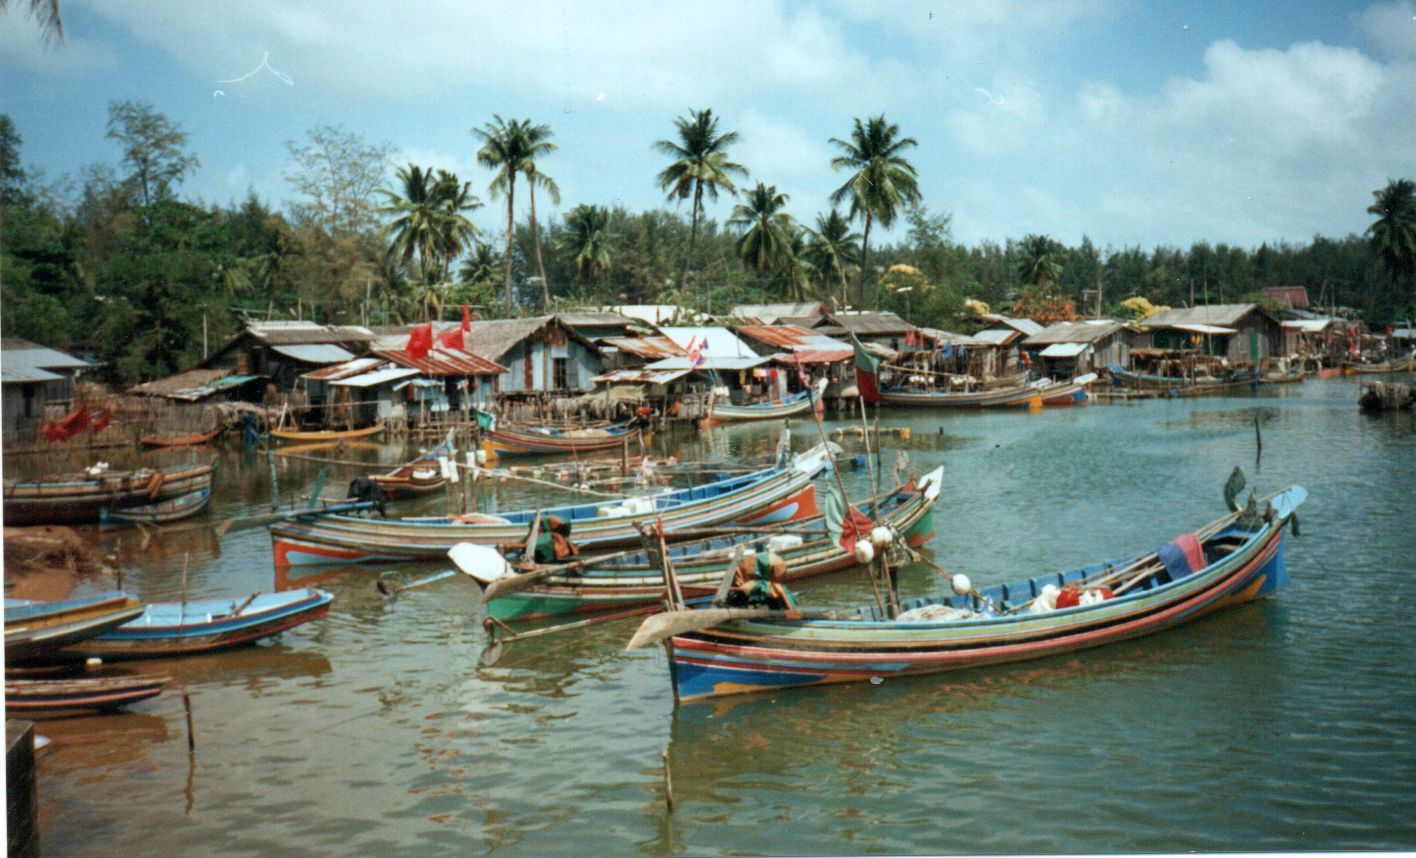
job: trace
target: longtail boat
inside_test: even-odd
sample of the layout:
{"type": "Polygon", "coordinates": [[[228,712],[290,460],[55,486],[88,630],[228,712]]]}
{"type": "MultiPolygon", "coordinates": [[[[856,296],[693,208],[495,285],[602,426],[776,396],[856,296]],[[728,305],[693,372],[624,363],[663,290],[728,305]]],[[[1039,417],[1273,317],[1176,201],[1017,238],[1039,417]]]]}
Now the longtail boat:
{"type": "Polygon", "coordinates": [[[161,448],[169,448],[204,445],[212,442],[225,430],[225,426],[220,426],[205,432],[191,433],[169,436],[145,436],[140,439],[140,443],[146,447],[161,448]]]}
{"type": "Polygon", "coordinates": [[[243,600],[224,598],[149,604],[141,615],[111,630],[69,646],[61,654],[67,657],[122,659],[180,656],[215,651],[254,642],[325,616],[334,596],[321,590],[310,588],[276,593],[257,594],[243,600]]]}
{"type": "Polygon", "coordinates": [[[1095,374],[1089,374],[1067,381],[1047,381],[1037,382],[1032,385],[1037,391],[1044,405],[1056,406],[1076,404],[1087,401],[1086,385],[1098,378],[1095,374]]]}
{"type": "Polygon", "coordinates": [[[210,463],[165,469],[145,468],[133,471],[113,471],[92,469],[80,473],[56,476],[34,481],[6,480],[3,487],[4,515],[7,525],[62,523],[90,523],[100,521],[105,510],[110,512],[162,502],[210,487],[214,466],[210,463]]]}
{"type": "MultiPolygon", "coordinates": [[[[499,620],[533,620],[560,615],[601,612],[655,604],[663,600],[664,584],[662,570],[642,551],[605,564],[591,564],[578,573],[568,571],[543,578],[519,591],[492,598],[487,603],[488,615],[499,620]]],[[[761,533],[679,543],[669,546],[668,556],[685,597],[712,595],[740,547],[748,551],[772,549],[771,539],[761,533]]],[[[875,521],[895,531],[911,548],[925,545],[934,534],[933,508],[942,484],[943,467],[878,499],[875,521]]],[[[855,555],[827,536],[823,521],[795,522],[793,530],[805,536],[795,546],[775,551],[787,564],[786,580],[796,580],[857,566],[855,555]]],[[[504,560],[487,565],[459,562],[460,545],[451,552],[454,561],[484,588],[511,571],[504,560]]],[[[870,510],[869,504],[858,504],[860,510],[870,510]]],[[[537,575],[534,566],[523,574],[537,575]]]]}
{"type": "Polygon", "coordinates": [[[140,616],[145,609],[141,602],[123,593],[113,593],[96,596],[48,602],[35,602],[19,600],[6,600],[4,606],[4,641],[6,662],[17,663],[48,655],[65,646],[106,632],[140,616]]]}
{"type": "Polygon", "coordinates": [[[163,524],[197,515],[209,506],[211,497],[211,486],[205,486],[193,492],[153,504],[149,504],[112,511],[105,509],[100,511],[100,523],[124,523],[163,524]]]}
{"type": "Polygon", "coordinates": [[[710,410],[710,417],[715,420],[733,422],[784,418],[809,412],[812,407],[812,398],[809,391],[804,390],[787,397],[744,405],[736,405],[726,402],[713,401],[710,410]]]}
{"type": "Polygon", "coordinates": [[[1285,370],[1266,372],[1263,379],[1263,384],[1282,384],[1303,382],[1307,373],[1306,367],[1298,365],[1285,370]]]}
{"type": "Polygon", "coordinates": [[[397,500],[435,493],[448,483],[444,463],[456,454],[450,437],[437,446],[424,452],[418,459],[384,474],[374,475],[367,479],[379,486],[385,499],[397,500]]]}
{"type": "Polygon", "coordinates": [[[270,435],[285,441],[302,442],[332,442],[363,439],[373,437],[383,431],[385,425],[381,423],[366,428],[346,430],[311,430],[289,429],[272,429],[270,435]]]}
{"type": "Polygon", "coordinates": [[[1003,387],[989,390],[962,392],[900,388],[882,390],[881,395],[886,404],[921,407],[962,408],[1004,407],[1026,405],[1039,395],[1039,390],[1029,385],[1003,387]]]}
{"type": "Polygon", "coordinates": [[[1113,386],[1134,390],[1156,391],[1173,396],[1185,397],[1221,394],[1254,388],[1262,379],[1253,373],[1237,373],[1230,377],[1211,379],[1201,379],[1140,373],[1125,369],[1116,364],[1107,368],[1113,386]]]}
{"type": "Polygon", "coordinates": [[[458,542],[508,547],[522,546],[537,515],[558,517],[574,526],[574,541],[583,548],[613,548],[640,542],[639,524],[662,522],[665,532],[731,523],[744,526],[781,524],[817,515],[812,478],[830,464],[830,450],[823,444],[796,456],[789,464],[682,489],[611,503],[604,502],[504,513],[499,515],[475,514],[376,519],[344,514],[298,514],[270,524],[276,567],[315,563],[358,563],[442,558],[458,542]]]}
{"type": "Polygon", "coordinates": [[[484,450],[488,458],[496,457],[582,453],[618,449],[625,444],[637,442],[642,432],[639,427],[622,424],[595,428],[565,429],[546,427],[523,429],[489,429],[482,432],[484,450]]]}
{"type": "Polygon", "coordinates": [[[782,612],[721,608],[650,616],[631,646],[669,636],[670,672],[676,699],[685,701],[788,687],[905,677],[1043,657],[1130,639],[1187,623],[1209,613],[1271,593],[1286,581],[1282,531],[1308,493],[1295,485],[1272,497],[1261,512],[1255,504],[1178,538],[1151,552],[1071,571],[1028,578],[960,595],[906,601],[897,620],[884,617],[876,606],[866,606],[850,618],[788,618],[782,612]],[[1060,594],[1070,590],[1076,603],[1061,608],[1060,594]],[[651,621],[660,621],[654,634],[645,635],[651,621]],[[705,613],[704,621],[694,622],[694,613],[705,613]]]}
{"type": "Polygon", "coordinates": [[[5,709],[26,718],[71,716],[115,709],[159,695],[170,678],[163,675],[109,675],[50,678],[13,678],[7,675],[5,681],[5,709]]]}
{"type": "Polygon", "coordinates": [[[1342,366],[1343,374],[1348,375],[1379,374],[1390,374],[1416,371],[1416,357],[1409,356],[1405,358],[1389,360],[1382,363],[1344,362],[1342,366]]]}

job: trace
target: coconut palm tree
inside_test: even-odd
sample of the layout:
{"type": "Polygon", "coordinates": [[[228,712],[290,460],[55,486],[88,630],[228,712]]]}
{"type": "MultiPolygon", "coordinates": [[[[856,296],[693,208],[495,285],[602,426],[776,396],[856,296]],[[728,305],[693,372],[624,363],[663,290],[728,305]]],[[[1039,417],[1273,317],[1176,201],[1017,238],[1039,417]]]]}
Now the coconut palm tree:
{"type": "Polygon", "coordinates": [[[833,208],[829,213],[817,216],[815,229],[806,228],[807,242],[803,252],[806,259],[828,280],[834,275],[839,281],[841,288],[841,309],[845,309],[848,302],[847,290],[846,267],[860,262],[856,245],[861,239],[860,235],[850,231],[848,220],[833,208]]]}
{"type": "Polygon", "coordinates": [[[902,204],[920,201],[916,170],[900,153],[918,145],[912,137],[901,137],[898,125],[887,122],[883,115],[863,121],[855,117],[850,142],[834,138],[828,141],[840,148],[841,154],[832,160],[833,170],[852,170],[851,177],[829,197],[834,205],[850,199],[849,217],[864,219],[859,286],[861,305],[865,303],[865,287],[869,258],[869,235],[873,223],[878,222],[885,228],[892,226],[902,204]]]}
{"type": "Polygon", "coordinates": [[[736,206],[727,224],[743,231],[734,246],[745,265],[752,266],[760,278],[768,271],[784,267],[796,226],[793,217],[782,210],[788,198],[787,194],[779,193],[776,187],[759,182],[747,195],[745,203],[736,206]]]}
{"type": "Polygon", "coordinates": [[[790,301],[797,302],[805,302],[811,291],[811,275],[818,270],[808,258],[807,250],[810,230],[793,223],[791,227],[790,238],[783,257],[782,263],[787,282],[787,294],[790,301]]]}
{"type": "Polygon", "coordinates": [[[520,169],[527,179],[529,198],[531,231],[543,296],[543,311],[550,312],[552,306],[547,276],[542,256],[535,202],[535,191],[538,185],[544,188],[554,204],[559,205],[560,199],[558,186],[551,177],[538,169],[536,159],[555,151],[558,147],[548,139],[554,135],[547,124],[531,125],[529,119],[524,121],[525,133],[525,152],[520,169]]]}
{"type": "Polygon", "coordinates": [[[401,193],[386,189],[379,189],[388,199],[388,204],[379,209],[380,214],[393,218],[381,231],[381,236],[390,241],[388,252],[390,256],[395,257],[412,273],[413,259],[417,255],[419,280],[424,284],[428,282],[429,266],[439,254],[443,239],[442,203],[433,171],[414,164],[398,168],[397,177],[401,185],[401,193]]]}
{"type": "Polygon", "coordinates": [[[1020,281],[1044,289],[1057,286],[1062,269],[1059,259],[1064,249],[1059,243],[1044,235],[1031,234],[1025,237],[1017,248],[1020,256],[1017,266],[1017,273],[1020,281]]]}
{"type": "Polygon", "coordinates": [[[1366,229],[1371,236],[1371,242],[1388,274],[1391,292],[1392,309],[1398,312],[1398,293],[1401,280],[1410,280],[1416,273],[1416,184],[1408,179],[1390,180],[1383,189],[1373,192],[1375,202],[1366,210],[1379,218],[1366,229]]]}
{"type": "MultiPolygon", "coordinates": [[[[45,42],[53,44],[63,43],[64,34],[59,0],[27,0],[30,14],[36,19],[42,31],[45,42]]],[[[8,10],[10,0],[0,0],[0,13],[8,10]]]]}
{"type": "Polygon", "coordinates": [[[488,189],[494,199],[504,192],[507,200],[507,220],[504,257],[505,271],[505,310],[509,317],[513,310],[512,271],[512,243],[514,227],[514,196],[516,177],[523,169],[529,144],[528,137],[529,120],[523,121],[513,120],[509,122],[494,113],[494,121],[479,129],[473,129],[472,134],[484,141],[476,155],[479,164],[497,171],[488,189]]]}
{"type": "MultiPolygon", "coordinates": [[[[704,193],[716,201],[720,190],[736,195],[733,177],[747,178],[747,170],[741,165],[728,160],[727,148],[741,139],[736,132],[718,132],[718,120],[709,109],[690,111],[689,117],[675,119],[679,141],[661,140],[654,144],[654,150],[676,159],[657,175],[657,181],[661,190],[667,191],[670,198],[681,201],[692,196],[690,240],[683,264],[679,287],[685,289],[697,238],[704,193]]],[[[711,313],[711,284],[706,295],[705,308],[711,313]]]]}
{"type": "Polygon", "coordinates": [[[476,246],[480,230],[463,214],[482,207],[482,203],[471,191],[470,182],[460,182],[456,175],[440,169],[434,192],[439,205],[439,230],[438,243],[444,274],[450,274],[454,260],[465,251],[476,246]]]}
{"type": "Polygon", "coordinates": [[[603,277],[607,274],[611,260],[610,235],[608,231],[609,213],[606,208],[588,205],[580,205],[570,211],[565,218],[565,231],[560,238],[560,246],[564,251],[574,254],[577,276],[603,277]]]}

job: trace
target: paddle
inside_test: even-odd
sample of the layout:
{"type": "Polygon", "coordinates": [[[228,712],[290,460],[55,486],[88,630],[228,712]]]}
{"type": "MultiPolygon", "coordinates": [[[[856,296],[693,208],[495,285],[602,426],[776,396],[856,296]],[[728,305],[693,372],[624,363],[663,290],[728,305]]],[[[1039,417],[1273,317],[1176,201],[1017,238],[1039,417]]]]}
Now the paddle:
{"type": "Polygon", "coordinates": [[[729,621],[743,619],[836,619],[835,612],[805,612],[798,610],[790,610],[755,608],[709,608],[700,610],[679,610],[657,613],[645,619],[625,648],[633,649],[653,644],[674,636],[708,628],[729,621]]]}
{"type": "Polygon", "coordinates": [[[402,593],[408,590],[427,585],[447,578],[456,574],[455,570],[446,570],[423,577],[405,585],[380,578],[376,583],[376,589],[391,602],[395,601],[402,593]]]}
{"type": "Polygon", "coordinates": [[[358,501],[345,503],[327,505],[319,508],[291,510],[245,517],[226,519],[215,526],[216,535],[220,537],[232,529],[240,530],[304,516],[350,512],[374,508],[377,504],[372,501],[358,501]]]}

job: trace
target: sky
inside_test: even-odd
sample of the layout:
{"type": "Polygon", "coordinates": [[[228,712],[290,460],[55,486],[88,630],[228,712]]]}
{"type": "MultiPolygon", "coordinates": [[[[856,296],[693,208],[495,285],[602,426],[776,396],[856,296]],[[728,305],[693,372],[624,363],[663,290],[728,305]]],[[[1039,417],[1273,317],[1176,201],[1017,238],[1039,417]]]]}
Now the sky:
{"type": "MultiPolygon", "coordinates": [[[[1072,245],[1087,235],[1099,248],[1186,246],[1198,240],[1242,246],[1363,233],[1373,192],[1395,178],[1416,178],[1416,2],[1132,2],[1128,0],[796,2],[717,0],[711,3],[421,0],[417,2],[254,0],[63,0],[65,42],[47,47],[21,1],[0,14],[0,111],[11,115],[23,139],[22,162],[52,183],[80,176],[87,165],[119,162],[118,143],[104,137],[110,101],[143,100],[180,125],[201,165],[178,190],[186,198],[227,205],[254,193],[279,208],[291,201],[289,142],[326,123],[394,148],[393,166],[411,163],[454,171],[488,204],[472,220],[495,237],[500,219],[471,132],[497,115],[549,124],[559,149],[538,164],[561,188],[561,204],[537,199],[542,220],[583,204],[674,209],[653,179],[669,160],[652,149],[688,111],[710,107],[741,140],[729,152],[752,176],[788,195],[788,211],[810,226],[846,177],[829,166],[856,119],[883,115],[919,144],[909,154],[929,213],[951,215],[953,239],[971,245],[1039,233],[1072,245]]],[[[727,197],[708,205],[708,216],[725,221],[733,204],[727,197]]]]}

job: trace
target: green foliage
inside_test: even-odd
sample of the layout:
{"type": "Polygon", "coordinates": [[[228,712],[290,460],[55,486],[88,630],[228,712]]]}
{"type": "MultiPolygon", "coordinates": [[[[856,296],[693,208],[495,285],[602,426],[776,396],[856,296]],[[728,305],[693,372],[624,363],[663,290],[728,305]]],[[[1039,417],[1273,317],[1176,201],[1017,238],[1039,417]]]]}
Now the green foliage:
{"type": "Polygon", "coordinates": [[[174,185],[179,183],[186,174],[200,165],[198,159],[184,151],[188,136],[176,124],[144,102],[128,100],[110,102],[107,137],[118,141],[122,148],[122,162],[130,171],[126,181],[142,205],[147,206],[169,199],[174,185]]]}
{"type": "MultiPolygon", "coordinates": [[[[830,196],[832,204],[850,201],[850,217],[864,219],[859,288],[859,301],[863,307],[866,301],[865,286],[869,263],[869,234],[873,221],[888,229],[892,226],[901,207],[921,200],[915,168],[901,153],[918,145],[911,137],[900,137],[898,125],[887,122],[883,115],[863,121],[855,119],[850,142],[834,138],[830,140],[842,153],[832,160],[832,169],[852,171],[850,178],[830,196]]],[[[877,285],[876,304],[880,297],[877,285]]]]}

